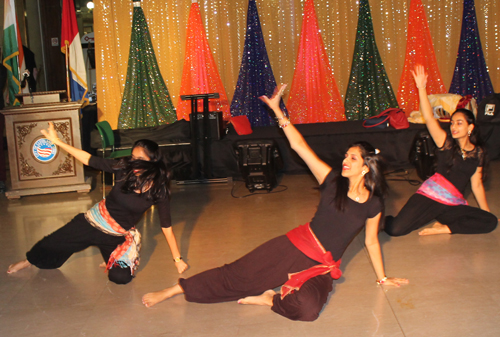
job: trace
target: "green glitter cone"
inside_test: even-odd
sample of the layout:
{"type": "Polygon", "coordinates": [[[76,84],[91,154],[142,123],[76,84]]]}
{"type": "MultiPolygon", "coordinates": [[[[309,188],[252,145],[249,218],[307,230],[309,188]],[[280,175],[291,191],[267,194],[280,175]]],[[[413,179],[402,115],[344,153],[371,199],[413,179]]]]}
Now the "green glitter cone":
{"type": "Polygon", "coordinates": [[[122,101],[118,123],[118,129],[126,129],[157,126],[172,123],[176,121],[177,117],[166,85],[159,70],[151,40],[147,23],[143,11],[141,7],[134,7],[132,31],[126,82],[122,101]]]}
{"type": "Polygon", "coordinates": [[[359,14],[355,47],[349,83],[345,100],[345,115],[348,120],[362,120],[378,114],[384,110],[391,108],[397,108],[398,104],[385,70],[379,53],[376,44],[370,10],[368,0],[361,0],[359,6],[359,14]]]}

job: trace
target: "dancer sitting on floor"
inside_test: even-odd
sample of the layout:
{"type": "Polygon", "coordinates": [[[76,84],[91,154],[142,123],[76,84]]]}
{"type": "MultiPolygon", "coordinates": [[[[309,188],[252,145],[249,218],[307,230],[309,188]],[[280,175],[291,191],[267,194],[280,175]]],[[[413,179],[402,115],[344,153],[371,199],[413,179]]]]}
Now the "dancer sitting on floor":
{"type": "Polygon", "coordinates": [[[86,152],[68,145],[58,138],[53,123],[49,123],[49,130],[42,130],[42,134],[56,145],[66,151],[84,164],[103,171],[116,174],[116,182],[106,199],[102,200],[85,213],[79,214],[64,226],[36,243],[26,255],[27,259],[9,266],[8,273],[13,273],[32,265],[42,269],[50,269],[59,268],[72,254],[91,246],[98,246],[106,264],[109,280],[118,284],[125,284],[131,281],[139,262],[140,234],[134,227],[145,211],[155,204],[157,208],[163,233],[168,243],[179,274],[189,268],[180,255],[175,236],[172,230],[168,187],[169,181],[168,172],[157,143],[149,140],[140,140],[134,143],[131,160],[123,159],[119,161],[92,156],[86,152]]]}
{"type": "Polygon", "coordinates": [[[466,234],[487,233],[492,231],[496,228],[498,220],[490,211],[487,202],[483,185],[483,168],[485,164],[485,154],[484,149],[479,143],[479,137],[473,113],[466,109],[459,109],[451,116],[450,135],[443,129],[433,115],[432,109],[426,93],[427,76],[423,66],[416,66],[412,72],[419,94],[421,110],[428,130],[437,147],[436,155],[437,165],[436,173],[424,182],[417,192],[408,201],[396,217],[390,216],[386,217],[384,229],[390,236],[398,236],[405,235],[424,226],[432,220],[437,220],[433,227],[424,229],[418,233],[422,235],[449,234],[466,234]],[[463,194],[470,178],[471,188],[480,209],[468,206],[463,194]]]}
{"type": "Polygon", "coordinates": [[[311,222],[294,229],[284,235],[271,240],[231,264],[203,272],[187,279],[180,279],[177,285],[155,293],[149,293],[143,296],[143,305],[150,307],[175,295],[184,293],[187,301],[203,303],[212,303],[237,300],[242,304],[254,304],[270,306],[273,311],[292,320],[313,321],[318,317],[332,288],[332,278],[338,279],[341,275],[339,268],[341,258],[346,248],[356,235],[366,226],[366,234],[365,243],[374,267],[379,284],[398,286],[402,283],[408,283],[406,279],[386,278],[378,238],[378,230],[383,204],[382,198],[386,185],[380,166],[381,159],[372,146],[365,142],[358,142],[349,147],[345,155],[341,173],[336,175],[327,164],[318,158],[297,130],[284,115],[278,105],[286,85],[277,88],[272,98],[260,97],[274,112],[291,146],[307,164],[320,185],[321,197],[317,212],[311,222]],[[276,293],[273,289],[282,285],[280,293],[276,293]]]}

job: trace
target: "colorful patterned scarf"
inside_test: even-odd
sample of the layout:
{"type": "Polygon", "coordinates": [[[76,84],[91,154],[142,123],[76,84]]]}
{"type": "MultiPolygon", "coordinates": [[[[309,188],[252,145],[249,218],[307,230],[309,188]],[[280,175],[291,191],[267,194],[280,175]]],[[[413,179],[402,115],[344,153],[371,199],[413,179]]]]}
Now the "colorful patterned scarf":
{"type": "Polygon", "coordinates": [[[289,280],[281,287],[281,299],[295,290],[299,290],[302,285],[308,280],[316,276],[322,275],[330,273],[332,278],[337,279],[341,277],[342,273],[339,267],[341,262],[341,258],[337,262],[333,260],[331,253],[324,248],[310,228],[310,224],[308,223],[291,230],[286,234],[289,240],[303,253],[310,258],[323,264],[317,265],[303,271],[297,273],[289,274],[289,280]]]}
{"type": "Polygon", "coordinates": [[[125,242],[118,246],[111,254],[106,266],[106,270],[110,270],[113,266],[117,265],[123,268],[130,267],[132,275],[133,275],[139,264],[139,256],[141,235],[134,227],[127,231],[120,226],[110,215],[105,204],[105,198],[88,210],[85,214],[85,217],[90,224],[96,228],[107,234],[115,236],[125,236],[125,242]]]}
{"type": "Polygon", "coordinates": [[[431,199],[443,204],[452,206],[463,205],[469,205],[462,195],[455,186],[439,173],[435,173],[435,174],[426,180],[417,191],[416,193],[423,195],[431,199]]]}

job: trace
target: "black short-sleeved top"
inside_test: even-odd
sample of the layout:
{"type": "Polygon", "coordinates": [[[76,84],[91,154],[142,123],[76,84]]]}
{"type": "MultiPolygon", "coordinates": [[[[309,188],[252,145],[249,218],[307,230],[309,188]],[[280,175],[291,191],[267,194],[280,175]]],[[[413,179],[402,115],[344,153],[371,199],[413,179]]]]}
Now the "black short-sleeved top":
{"type": "Polygon", "coordinates": [[[367,219],[374,217],[382,211],[383,207],[383,203],[379,197],[373,196],[363,203],[359,203],[349,198],[344,213],[336,209],[334,200],[336,193],[335,173],[331,171],[320,186],[321,196],[320,202],[317,210],[310,224],[312,230],[323,246],[326,250],[331,252],[333,259],[336,261],[341,258],[348,245],[364,226],[367,219]]]}
{"type": "MultiPolygon", "coordinates": [[[[115,173],[115,184],[105,201],[107,209],[110,214],[120,226],[127,230],[135,226],[145,211],[149,209],[154,204],[153,201],[147,200],[145,193],[124,193],[121,189],[123,183],[122,179],[124,174],[123,170],[117,170],[112,168],[116,162],[112,159],[105,159],[92,155],[89,161],[89,166],[107,172],[111,172],[115,173]]],[[[168,197],[156,201],[155,205],[158,209],[161,227],[166,228],[171,227],[170,203],[168,197]]]]}
{"type": "Polygon", "coordinates": [[[449,181],[463,194],[470,179],[478,167],[482,167],[484,164],[484,153],[481,148],[476,146],[473,151],[467,151],[465,155],[465,160],[462,156],[462,153],[457,153],[456,152],[452,167],[448,167],[453,154],[453,149],[452,147],[454,140],[450,135],[448,135],[443,146],[443,147],[436,149],[436,159],[437,165],[436,172],[442,175],[449,181]]]}

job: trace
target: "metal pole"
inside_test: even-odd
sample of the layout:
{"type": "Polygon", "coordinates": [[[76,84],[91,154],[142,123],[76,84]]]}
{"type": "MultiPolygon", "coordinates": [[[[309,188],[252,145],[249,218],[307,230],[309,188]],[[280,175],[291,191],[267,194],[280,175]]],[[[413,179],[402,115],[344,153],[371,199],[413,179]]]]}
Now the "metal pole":
{"type": "MultiPolygon", "coordinates": [[[[41,43],[42,57],[42,67],[38,69],[42,70],[43,68],[43,73],[42,71],[44,82],[44,87],[46,91],[47,89],[47,84],[48,82],[47,77],[47,73],[45,70],[46,59],[45,52],[45,48],[44,43],[41,43]]],[[[40,41],[44,41],[44,34],[41,23],[42,21],[41,15],[40,0],[37,1],[38,15],[38,26],[40,34],[40,41]]]]}
{"type": "Polygon", "coordinates": [[[70,102],[71,102],[70,82],[69,75],[69,53],[68,46],[69,45],[65,44],[65,52],[66,70],[67,89],[67,101],[70,102]]]}

